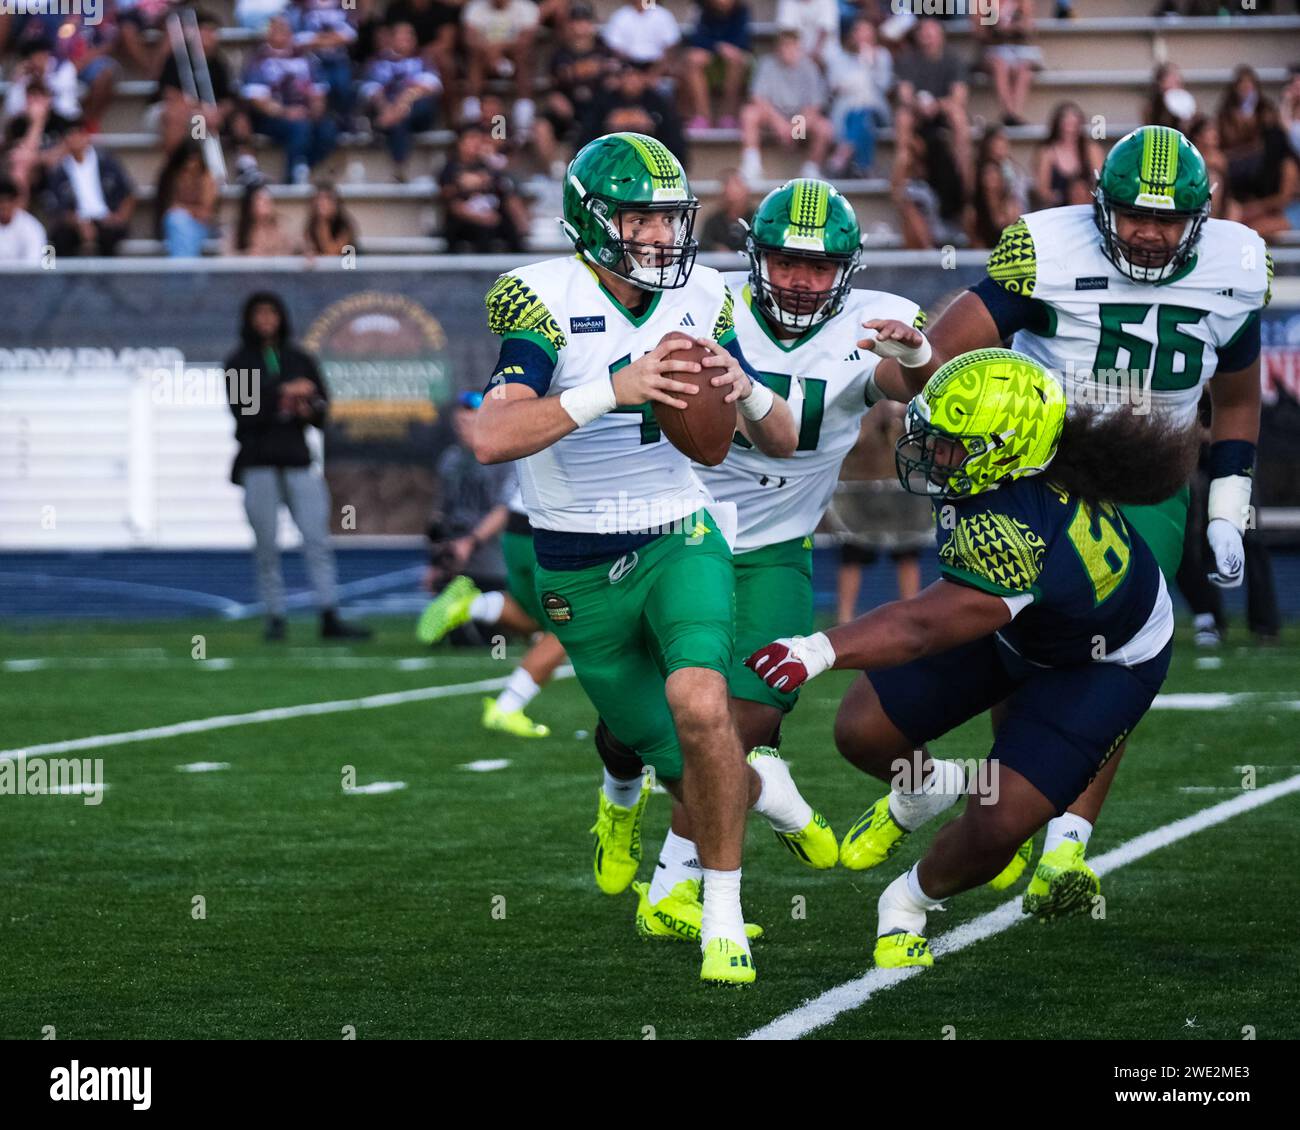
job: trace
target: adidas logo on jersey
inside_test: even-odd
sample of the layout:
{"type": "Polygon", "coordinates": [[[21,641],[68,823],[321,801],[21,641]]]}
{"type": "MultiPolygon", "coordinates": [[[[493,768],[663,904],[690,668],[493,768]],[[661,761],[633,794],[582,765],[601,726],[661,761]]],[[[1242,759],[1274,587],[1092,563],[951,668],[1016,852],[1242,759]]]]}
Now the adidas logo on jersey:
{"type": "Polygon", "coordinates": [[[689,312],[684,315],[679,324],[682,326],[694,327],[696,324],[689,312]]]}
{"type": "Polygon", "coordinates": [[[846,362],[855,362],[861,360],[860,350],[856,349],[843,360],[846,362]]]}

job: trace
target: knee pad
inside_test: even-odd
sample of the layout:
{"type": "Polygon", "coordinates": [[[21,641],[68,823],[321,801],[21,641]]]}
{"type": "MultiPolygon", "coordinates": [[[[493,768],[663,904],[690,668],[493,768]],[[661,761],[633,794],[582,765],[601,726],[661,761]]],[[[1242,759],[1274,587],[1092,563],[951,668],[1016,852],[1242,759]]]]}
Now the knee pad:
{"type": "Polygon", "coordinates": [[[613,777],[622,780],[630,780],[641,775],[645,764],[634,750],[618,740],[612,733],[602,719],[598,719],[594,739],[597,751],[606,768],[613,777]]]}

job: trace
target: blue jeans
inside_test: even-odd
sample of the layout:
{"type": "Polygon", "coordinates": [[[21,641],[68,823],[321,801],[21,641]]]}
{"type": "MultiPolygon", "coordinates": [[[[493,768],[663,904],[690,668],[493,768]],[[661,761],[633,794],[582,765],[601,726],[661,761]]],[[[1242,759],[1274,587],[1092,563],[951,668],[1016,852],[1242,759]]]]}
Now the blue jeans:
{"type": "Polygon", "coordinates": [[[284,149],[286,157],[285,182],[292,181],[294,169],[303,164],[311,168],[328,156],[334,149],[337,137],[337,128],[332,118],[327,115],[318,120],[300,120],[272,117],[259,113],[254,113],[254,130],[269,137],[284,149]]]}
{"type": "Polygon", "coordinates": [[[414,101],[406,118],[386,130],[380,131],[385,134],[391,157],[395,164],[403,165],[410,155],[412,133],[432,128],[436,109],[436,100],[432,95],[414,101]]]}
{"type": "Polygon", "coordinates": [[[345,121],[351,112],[353,103],[353,81],[351,63],[345,52],[337,58],[323,58],[319,60],[322,76],[328,88],[327,105],[329,111],[345,121]]]}
{"type": "Polygon", "coordinates": [[[842,139],[853,144],[853,162],[863,170],[870,169],[873,163],[876,146],[876,132],[877,126],[875,110],[867,108],[850,110],[845,114],[842,139]]]}
{"type": "Polygon", "coordinates": [[[164,217],[163,228],[167,256],[178,258],[193,258],[202,256],[204,242],[210,235],[209,227],[195,218],[183,208],[173,207],[168,210],[164,217]]]}

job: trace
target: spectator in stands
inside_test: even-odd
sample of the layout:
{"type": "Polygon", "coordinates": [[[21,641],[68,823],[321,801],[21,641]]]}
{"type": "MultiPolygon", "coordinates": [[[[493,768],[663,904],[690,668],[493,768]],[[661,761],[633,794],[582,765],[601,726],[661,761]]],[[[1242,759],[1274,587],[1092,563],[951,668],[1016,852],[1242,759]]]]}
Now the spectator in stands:
{"type": "Polygon", "coordinates": [[[385,135],[396,178],[400,183],[407,179],[406,164],[410,154],[412,132],[433,128],[437,109],[437,97],[442,88],[440,78],[418,54],[418,43],[413,26],[406,22],[391,26],[391,46],[367,66],[360,92],[376,131],[385,135]]]}
{"type": "Polygon", "coordinates": [[[999,126],[987,126],[977,151],[976,162],[977,166],[989,161],[996,163],[1000,168],[1009,199],[1008,204],[1015,209],[1016,217],[1031,210],[1034,187],[1034,177],[1022,164],[1014,159],[1009,138],[1004,128],[999,126]]]}
{"type": "Polygon", "coordinates": [[[803,53],[821,67],[825,67],[838,49],[840,34],[840,15],[837,0],[777,0],[775,15],[776,24],[780,30],[794,30],[798,32],[803,53]]]}
{"type": "Polygon", "coordinates": [[[1211,214],[1212,218],[1238,220],[1239,209],[1228,193],[1228,162],[1219,142],[1217,126],[1214,118],[1203,114],[1195,117],[1186,132],[1188,138],[1201,154],[1205,162],[1210,182],[1213,187],[1211,198],[1211,214]]]}
{"type": "Polygon", "coordinates": [[[26,111],[12,117],[5,122],[3,148],[0,152],[0,171],[14,182],[18,189],[20,206],[27,207],[34,183],[44,175],[42,151],[49,119],[51,102],[48,92],[41,86],[33,86],[26,92],[26,111]]]}
{"type": "MultiPolygon", "coordinates": [[[[450,106],[459,102],[457,44],[463,0],[393,0],[388,5],[384,18],[385,24],[410,23],[414,29],[419,47],[419,54],[432,71],[440,76],[444,89],[444,104],[450,106]]],[[[368,51],[360,57],[367,58],[378,52],[368,51]]]]}
{"type": "Polygon", "coordinates": [[[148,78],[157,77],[171,49],[166,30],[166,18],[175,5],[175,0],[116,0],[115,6],[119,33],[116,46],[119,55],[128,66],[148,78]]]}
{"type": "Polygon", "coordinates": [[[279,295],[263,291],[249,296],[241,319],[239,347],[224,361],[226,372],[251,373],[259,383],[255,411],[231,397],[238,448],[230,479],[243,488],[245,509],[254,535],[258,590],[266,615],[264,639],[282,641],[286,634],[284,589],[277,538],[280,505],[285,503],[303,539],[303,555],[320,614],[320,633],[323,638],[366,639],[370,630],[339,620],[334,554],[329,539],[330,496],[323,476],[314,470],[305,438],[306,427],[324,427],[330,398],[314,358],[292,342],[287,311],[279,295]]]}
{"type": "Polygon", "coordinates": [[[967,69],[960,59],[947,47],[941,22],[931,17],[918,20],[911,34],[911,45],[902,50],[895,66],[896,146],[904,147],[910,134],[916,131],[924,135],[924,150],[932,164],[945,150],[964,186],[973,183],[973,156],[970,138],[967,69]]]}
{"type": "Polygon", "coordinates": [[[118,30],[114,14],[111,9],[100,12],[100,19],[89,24],[84,15],[72,14],[64,16],[55,34],[54,45],[56,58],[71,62],[76,70],[78,81],[86,90],[82,104],[82,114],[92,131],[97,131],[99,122],[112,98],[116,83],[121,73],[121,67],[111,56],[117,45],[118,30]]]}
{"type": "Polygon", "coordinates": [[[751,185],[763,179],[760,145],[764,131],[773,134],[784,148],[789,148],[797,141],[806,147],[801,175],[817,177],[830,148],[833,137],[830,124],[822,110],[827,98],[825,81],[815,62],[804,53],[799,32],[786,28],[778,33],[775,52],[759,60],[751,87],[751,99],[741,111],[742,154],[740,173],[751,185]]]}
{"type": "Polygon", "coordinates": [[[593,103],[603,89],[605,82],[618,70],[618,62],[599,39],[593,9],[585,3],[573,4],[569,12],[566,41],[557,48],[551,63],[551,86],[534,129],[533,138],[539,158],[549,169],[553,178],[561,179],[566,163],[560,158],[559,141],[572,139],[577,126],[590,118],[593,103]]]}
{"type": "Polygon", "coordinates": [[[1103,155],[1097,143],[1089,138],[1085,131],[1085,118],[1082,110],[1075,102],[1061,102],[1052,111],[1048,137],[1038,152],[1035,183],[1038,208],[1056,207],[1079,202],[1080,185],[1086,199],[1095,181],[1095,173],[1101,166],[1103,155]]]}
{"type": "Polygon", "coordinates": [[[1185,87],[1181,72],[1176,63],[1166,62],[1159,65],[1153,73],[1152,86],[1143,110],[1142,120],[1144,124],[1172,127],[1186,133],[1196,111],[1195,98],[1185,87]]]}
{"type": "Polygon", "coordinates": [[[1025,125],[1024,112],[1035,69],[1041,64],[1042,52],[1033,42],[1033,17],[1031,0],[1000,0],[994,21],[988,22],[984,13],[973,8],[970,14],[975,37],[982,47],[982,62],[991,79],[1005,126],[1025,125]]]}
{"type": "Polygon", "coordinates": [[[347,122],[352,111],[353,97],[353,80],[352,63],[349,52],[357,37],[356,29],[349,20],[349,12],[339,4],[339,0],[293,0],[284,14],[294,32],[294,43],[300,52],[311,54],[318,64],[322,78],[328,88],[327,109],[343,122],[347,122]]]}
{"type": "Polygon", "coordinates": [[[215,179],[206,164],[201,143],[187,139],[171,153],[160,174],[155,201],[155,213],[158,218],[158,235],[163,239],[168,257],[195,258],[202,256],[204,242],[213,237],[219,202],[219,190],[215,179]]]}
{"type": "Polygon", "coordinates": [[[262,32],[266,31],[272,19],[285,14],[292,0],[235,0],[235,19],[238,26],[247,30],[262,32]]]}
{"type": "Polygon", "coordinates": [[[462,109],[462,117],[467,122],[479,121],[486,81],[490,77],[513,77],[516,98],[512,113],[512,127],[522,134],[530,133],[535,116],[533,66],[539,11],[537,5],[530,0],[467,0],[462,17],[463,33],[469,57],[467,84],[468,95],[462,109]]]}
{"type": "Polygon", "coordinates": [[[904,246],[911,250],[955,245],[965,239],[963,225],[967,204],[963,181],[952,160],[951,153],[937,132],[911,132],[898,134],[891,178],[891,195],[900,217],[904,246]]]}
{"type": "Polygon", "coordinates": [[[247,146],[251,138],[251,128],[247,116],[237,103],[229,66],[223,56],[219,40],[220,21],[210,12],[198,12],[197,19],[200,39],[215,101],[211,104],[187,97],[182,86],[179,67],[174,55],[169,52],[160,74],[155,104],[145,119],[159,128],[164,151],[170,153],[184,140],[192,136],[195,117],[202,117],[206,132],[212,136],[224,136],[237,146],[247,146]]]}
{"type": "Polygon", "coordinates": [[[722,187],[718,207],[706,217],[699,236],[701,251],[741,251],[745,249],[748,232],[747,225],[753,209],[750,193],[745,181],[736,169],[727,169],[722,175],[722,187]]]}
{"type": "Polygon", "coordinates": [[[1218,126],[1220,138],[1231,165],[1237,164],[1243,159],[1255,160],[1261,139],[1262,131],[1261,107],[1268,101],[1262,93],[1256,72],[1249,66],[1241,65],[1235,69],[1233,79],[1221,98],[1218,110],[1218,126]]]}
{"type": "Polygon", "coordinates": [[[36,266],[40,265],[46,253],[47,239],[45,228],[35,217],[21,207],[19,187],[8,175],[0,175],[0,263],[22,263],[36,266]]]}
{"type": "Polygon", "coordinates": [[[655,84],[656,66],[651,63],[634,64],[624,62],[612,77],[608,79],[590,106],[580,142],[584,144],[596,137],[609,132],[627,131],[644,133],[661,141],[685,166],[689,164],[689,156],[681,121],[673,99],[665,96],[655,84]]]}
{"type": "Polygon", "coordinates": [[[24,40],[20,48],[21,61],[10,79],[4,102],[4,114],[6,118],[12,118],[26,111],[28,89],[38,88],[49,97],[48,127],[57,131],[80,119],[82,114],[78,93],[78,83],[75,66],[68,60],[55,58],[48,39],[24,40]]]}
{"type": "Polygon", "coordinates": [[[334,147],[337,135],[336,126],[327,112],[325,97],[327,91],[312,60],[297,51],[289,23],[283,17],[275,17],[268,23],[266,43],[250,58],[245,70],[241,94],[252,106],[254,129],[279,143],[285,152],[285,182],[306,183],[311,168],[327,157],[334,147]]]}
{"type": "Polygon", "coordinates": [[[332,184],[323,183],[317,186],[304,227],[303,240],[304,253],[308,256],[337,256],[343,254],[346,248],[351,247],[355,250],[357,246],[357,236],[356,227],[352,218],[344,207],[337,190],[332,184]]]}
{"type": "Polygon", "coordinates": [[[49,224],[51,242],[58,255],[112,255],[125,234],[136,203],[134,187],[123,166],[110,151],[101,152],[92,145],[84,123],[76,122],[70,125],[65,136],[65,155],[48,173],[44,199],[44,213],[49,224]]]}
{"type": "Polygon", "coordinates": [[[893,83],[892,58],[886,48],[878,44],[875,26],[868,19],[859,17],[850,26],[847,49],[834,53],[827,69],[827,77],[832,95],[831,121],[838,144],[830,160],[830,170],[833,177],[871,177],[873,173],[877,129],[890,123],[888,93],[893,83]]]}
{"type": "Polygon", "coordinates": [[[444,234],[452,253],[479,253],[523,250],[523,239],[529,224],[526,206],[509,177],[488,160],[486,130],[473,124],[461,128],[455,147],[440,175],[439,182],[445,218],[444,234]]]}
{"type": "Polygon", "coordinates": [[[1295,200],[1300,179],[1298,161],[1276,105],[1262,94],[1257,75],[1250,67],[1237,67],[1233,81],[1221,100],[1217,121],[1219,137],[1228,161],[1228,193],[1239,207],[1237,218],[1265,238],[1287,230],[1292,225],[1286,211],[1295,200]]]}
{"type": "Polygon", "coordinates": [[[975,190],[967,225],[967,234],[972,248],[993,248],[1005,227],[1014,222],[1022,212],[1010,195],[1009,186],[1000,163],[992,160],[977,161],[975,190]]]}
{"type": "Polygon", "coordinates": [[[667,74],[671,63],[671,52],[681,40],[681,30],[676,18],[669,9],[653,0],[628,0],[625,4],[615,10],[605,25],[603,35],[604,43],[623,61],[650,67],[654,79],[658,80],[667,74]]]}
{"type": "Polygon", "coordinates": [[[281,222],[276,202],[268,186],[264,184],[249,184],[241,200],[239,215],[232,249],[235,254],[249,256],[289,256],[296,253],[296,248],[281,222]]]}
{"type": "Polygon", "coordinates": [[[1282,93],[1280,101],[1280,116],[1283,127],[1287,132],[1290,145],[1293,151],[1300,154],[1300,63],[1291,65],[1287,84],[1282,93]]]}
{"type": "Polygon", "coordinates": [[[737,128],[740,100],[747,71],[752,59],[750,53],[749,6],[741,0],[700,0],[697,26],[689,37],[682,75],[690,115],[689,128],[694,129],[709,128],[713,121],[709,95],[709,68],[715,66],[722,71],[722,91],[717,126],[722,129],[737,128]]]}

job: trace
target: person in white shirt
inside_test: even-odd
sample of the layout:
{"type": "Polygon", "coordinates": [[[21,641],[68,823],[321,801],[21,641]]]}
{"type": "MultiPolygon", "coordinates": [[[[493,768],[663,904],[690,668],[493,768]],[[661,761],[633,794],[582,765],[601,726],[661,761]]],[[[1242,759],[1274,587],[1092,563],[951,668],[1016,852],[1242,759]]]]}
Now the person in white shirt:
{"type": "Polygon", "coordinates": [[[4,115],[7,120],[26,111],[28,87],[40,87],[47,91],[51,100],[52,119],[61,119],[64,124],[81,119],[82,111],[79,100],[78,79],[75,65],[69,60],[59,61],[52,56],[49,42],[45,40],[30,40],[20,47],[21,62],[15,70],[4,99],[4,115]]]}
{"type": "Polygon", "coordinates": [[[839,35],[839,7],[836,0],[778,0],[776,7],[776,23],[779,29],[793,29],[799,31],[804,52],[820,65],[824,66],[838,49],[839,35]]]}
{"type": "Polygon", "coordinates": [[[511,72],[514,76],[516,99],[512,113],[512,125],[523,134],[529,131],[535,119],[535,107],[532,99],[534,46],[540,17],[538,6],[529,0],[469,0],[463,11],[462,22],[469,58],[466,87],[469,92],[462,109],[463,120],[475,121],[479,118],[485,82],[490,77],[511,72]]]}
{"type": "Polygon", "coordinates": [[[892,58],[888,50],[878,43],[875,27],[868,19],[856,19],[849,31],[847,49],[836,48],[829,56],[827,78],[832,94],[831,121],[838,144],[830,160],[830,168],[834,176],[870,176],[874,160],[877,128],[889,124],[888,92],[893,82],[892,58]]]}
{"type": "Polygon", "coordinates": [[[13,180],[6,176],[0,176],[0,262],[39,265],[46,250],[47,238],[43,225],[29,213],[20,207],[18,189],[13,180]]]}
{"type": "Polygon", "coordinates": [[[653,0],[631,0],[615,11],[605,25],[602,38],[607,46],[624,60],[637,64],[654,64],[657,74],[666,69],[669,51],[679,43],[682,37],[676,17],[666,7],[660,6],[653,0]]]}
{"type": "Polygon", "coordinates": [[[65,135],[66,154],[49,172],[46,189],[45,214],[51,223],[51,242],[57,255],[97,254],[111,255],[125,234],[136,203],[134,187],[124,168],[110,151],[99,152],[91,144],[84,124],[74,123],[65,135]]]}

